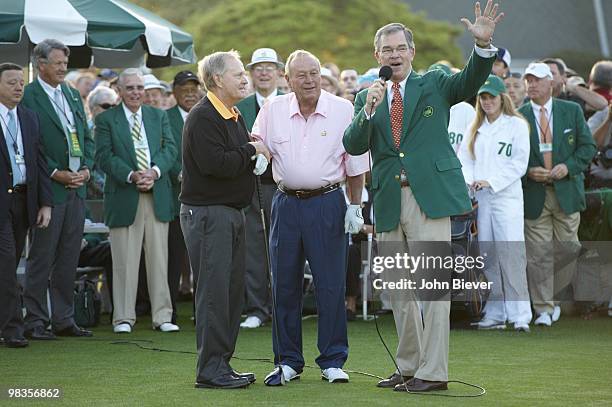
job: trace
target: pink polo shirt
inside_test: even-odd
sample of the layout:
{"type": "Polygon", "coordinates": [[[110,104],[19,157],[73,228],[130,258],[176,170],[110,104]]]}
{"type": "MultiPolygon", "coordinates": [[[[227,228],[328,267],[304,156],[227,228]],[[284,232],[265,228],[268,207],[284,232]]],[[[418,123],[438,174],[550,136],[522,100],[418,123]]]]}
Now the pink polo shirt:
{"type": "Polygon", "coordinates": [[[368,171],[369,166],[367,153],[360,156],[349,156],[343,147],[342,140],[344,132],[351,122],[353,115],[353,105],[346,100],[322,90],[315,112],[306,120],[300,112],[297,99],[294,93],[278,96],[267,102],[260,111],[252,129],[252,135],[254,139],[263,141],[272,154],[272,167],[274,180],[290,189],[316,189],[331,184],[344,181],[347,176],[356,176],[368,171]]]}

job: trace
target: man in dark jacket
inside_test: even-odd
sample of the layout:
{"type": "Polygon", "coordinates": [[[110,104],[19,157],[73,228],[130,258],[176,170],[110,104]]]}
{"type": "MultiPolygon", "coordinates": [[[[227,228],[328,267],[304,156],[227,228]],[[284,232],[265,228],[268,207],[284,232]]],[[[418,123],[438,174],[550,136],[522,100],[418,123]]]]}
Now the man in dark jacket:
{"type": "Polygon", "coordinates": [[[24,85],[23,70],[19,65],[4,62],[0,67],[0,132],[3,136],[0,140],[0,319],[0,328],[7,347],[25,347],[29,342],[23,337],[24,324],[20,297],[16,277],[16,269],[24,247],[26,234],[29,228],[35,226],[46,228],[50,222],[52,201],[51,188],[47,170],[47,164],[39,143],[40,133],[38,115],[32,111],[22,106],[17,106],[23,97],[24,85]]]}

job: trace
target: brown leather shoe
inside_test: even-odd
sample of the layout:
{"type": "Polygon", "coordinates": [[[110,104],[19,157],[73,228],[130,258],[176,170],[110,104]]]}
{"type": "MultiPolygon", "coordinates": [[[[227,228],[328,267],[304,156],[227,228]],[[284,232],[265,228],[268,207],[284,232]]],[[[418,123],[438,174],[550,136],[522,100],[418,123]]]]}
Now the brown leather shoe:
{"type": "Polygon", "coordinates": [[[377,383],[377,387],[384,388],[394,388],[396,385],[401,384],[408,381],[412,379],[412,376],[401,376],[399,373],[395,372],[387,378],[382,380],[377,383]]]}
{"type": "Polygon", "coordinates": [[[447,382],[443,381],[428,381],[417,378],[415,378],[405,385],[401,384],[395,386],[394,391],[405,392],[425,392],[439,390],[447,390],[448,388],[447,382]]]}

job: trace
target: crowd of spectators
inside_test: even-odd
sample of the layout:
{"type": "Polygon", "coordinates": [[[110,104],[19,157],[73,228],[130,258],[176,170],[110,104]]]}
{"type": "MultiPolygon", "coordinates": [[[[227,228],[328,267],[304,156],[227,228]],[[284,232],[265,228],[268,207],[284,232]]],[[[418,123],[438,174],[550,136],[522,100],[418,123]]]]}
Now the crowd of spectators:
{"type": "MultiPolygon", "coordinates": [[[[84,197],[87,184],[87,201],[104,200],[105,221],[111,229],[111,244],[104,243],[106,260],[97,262],[107,269],[115,300],[121,298],[120,306],[115,305],[114,332],[131,332],[136,320],[134,306],[138,273],[147,273],[149,283],[141,279],[140,285],[148,285],[154,328],[166,332],[177,331],[176,299],[190,296],[195,287],[191,279],[187,261],[176,262],[174,256],[185,258],[185,248],[167,248],[183,238],[177,227],[181,175],[181,135],[183,122],[189,111],[205,94],[206,89],[193,72],[182,71],[169,83],[158,79],[154,74],[137,69],[121,71],[92,69],[67,72],[64,81],[46,65],[45,58],[69,59],[68,49],[56,41],[48,41],[48,49],[38,47],[38,77],[35,82],[49,85],[48,93],[56,86],[71,86],[76,101],[66,100],[74,111],[63,111],[69,127],[80,121],[82,108],[84,128],[77,128],[85,143],[96,141],[95,160],[92,152],[86,152],[74,170],[84,173],[80,180],[60,181],[84,197]],[[126,150],[124,158],[114,151],[118,142],[112,138],[125,127],[137,144],[143,139],[150,142],[142,148],[136,148],[136,156],[126,150]],[[140,192],[152,191],[147,207],[136,199],[129,210],[133,198],[121,191],[134,182],[140,192]],[[121,160],[138,162],[138,172],[122,167],[121,160]],[[141,254],[147,257],[146,265],[141,264],[141,254]],[[138,152],[145,152],[142,164],[138,152]]],[[[580,165],[557,172],[558,180],[570,176],[584,187],[583,172],[593,188],[612,188],[612,61],[597,61],[587,78],[583,78],[558,58],[543,58],[526,73],[513,69],[510,51],[500,48],[492,71],[499,79],[481,93],[496,96],[504,93],[505,114],[523,123],[532,115],[531,100],[549,101],[530,91],[534,86],[529,80],[550,78],[552,100],[572,101],[571,108],[579,106],[580,117],[574,117],[564,128],[585,130],[585,146],[591,133],[598,151],[593,161],[590,149],[585,150],[580,165]]],[[[259,110],[270,98],[291,92],[285,77],[282,60],[273,49],[256,50],[248,68],[253,110],[249,130],[259,110]]],[[[269,321],[271,312],[266,283],[265,256],[261,253],[253,253],[246,287],[247,315],[243,328],[256,328],[269,321]]],[[[360,75],[356,68],[322,64],[320,72],[321,86],[325,91],[353,102],[360,91],[369,87],[378,77],[378,68],[372,68],[360,75]]],[[[456,112],[449,122],[449,140],[457,153],[469,138],[469,133],[483,132],[488,123],[480,113],[480,129],[471,127],[476,113],[484,103],[483,96],[454,106],[456,112]]],[[[579,212],[584,209],[584,193],[574,196],[560,187],[553,189],[551,183],[546,186],[546,196],[556,207],[551,213],[575,217],[562,224],[569,228],[569,234],[555,237],[559,240],[577,240],[579,212]],[[576,203],[564,205],[567,199],[574,199],[576,203]]],[[[54,334],[43,326],[41,313],[47,311],[40,293],[27,293],[26,336],[35,339],[54,339],[54,334]]],[[[347,278],[347,306],[349,319],[355,318],[358,293],[358,277],[362,265],[357,254],[349,250],[349,268],[347,278]]],[[[536,324],[549,326],[560,317],[559,303],[553,301],[554,294],[539,293],[538,304],[534,304],[536,324]]],[[[371,209],[371,189],[363,193],[366,227],[352,238],[354,249],[374,231],[371,209]]],[[[60,334],[88,336],[92,333],[70,325],[62,326],[60,316],[56,316],[60,334]]],[[[513,180],[513,188],[529,187],[529,180],[538,178],[526,169],[513,180]]],[[[262,239],[261,230],[247,227],[247,244],[261,252],[263,246],[248,242],[262,239]]],[[[538,118],[529,122],[533,138],[544,140],[545,132],[538,118]]],[[[440,61],[429,69],[442,69],[448,76],[460,71],[446,61],[440,61]]],[[[563,122],[565,113],[556,109],[554,102],[547,123],[563,122]]],[[[519,326],[526,330],[531,318],[529,310],[522,309],[519,326]]],[[[543,267],[528,255],[525,273],[532,273],[531,267],[543,267]]],[[[33,273],[37,251],[33,250],[26,274],[33,273]]],[[[533,297],[535,287],[541,280],[530,278],[529,291],[533,297]]],[[[552,241],[552,235],[532,235],[524,237],[552,241]]],[[[276,189],[269,174],[263,177],[271,187],[269,195],[276,189]]],[[[37,109],[27,90],[24,102],[37,109]]],[[[258,222],[258,210],[248,217],[248,222],[258,222]]],[[[239,110],[247,117],[247,102],[241,104],[239,110]]],[[[524,216],[537,220],[541,210],[524,216]]],[[[498,327],[506,321],[495,320],[489,325],[498,327]]],[[[555,168],[547,163],[541,167],[550,172],[555,168]]],[[[524,228],[538,229],[528,221],[524,228]]],[[[267,217],[271,210],[267,201],[267,217]]],[[[519,279],[524,285],[524,274],[519,279]]]]}

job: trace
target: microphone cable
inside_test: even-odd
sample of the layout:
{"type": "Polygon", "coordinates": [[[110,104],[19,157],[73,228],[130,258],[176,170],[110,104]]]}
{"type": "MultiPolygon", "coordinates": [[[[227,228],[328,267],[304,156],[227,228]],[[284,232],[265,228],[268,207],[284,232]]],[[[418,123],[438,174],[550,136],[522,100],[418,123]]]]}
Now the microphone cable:
{"type": "MultiPolygon", "coordinates": [[[[407,381],[403,382],[406,392],[410,394],[425,396],[432,396],[458,398],[470,398],[483,396],[486,392],[485,388],[481,386],[458,380],[448,380],[447,383],[458,383],[470,387],[478,389],[480,393],[463,395],[425,392],[410,392],[407,387],[407,381]]],[[[367,142],[368,148],[368,160],[370,176],[371,181],[373,179],[372,168],[371,142],[372,122],[374,111],[374,106],[377,100],[373,98],[370,108],[367,133],[368,138],[367,142]]],[[[377,312],[374,312],[373,315],[376,329],[379,339],[396,369],[397,373],[401,375],[401,371],[394,356],[389,349],[383,337],[378,323],[377,312]]],[[[380,68],[379,78],[384,79],[384,83],[391,78],[392,71],[389,66],[384,66],[380,68]]],[[[373,244],[369,245],[368,262],[368,275],[372,267],[373,244]]],[[[374,194],[370,192],[372,203],[372,213],[374,213],[374,194]]],[[[371,223],[375,224],[374,219],[371,223]]],[[[364,107],[364,115],[366,113],[364,107]]]]}
{"type": "MultiPolygon", "coordinates": [[[[167,353],[175,353],[193,355],[197,355],[196,351],[187,351],[167,349],[144,345],[142,343],[152,344],[153,340],[109,340],[110,345],[131,345],[143,350],[167,353]]],[[[478,394],[464,394],[466,395],[422,392],[410,392],[407,388],[407,382],[403,383],[406,388],[407,393],[416,395],[458,398],[471,398],[483,396],[487,392],[484,387],[459,380],[450,380],[446,383],[457,383],[480,390],[478,394]]],[[[402,374],[395,358],[389,349],[381,333],[376,312],[374,312],[374,318],[377,334],[382,344],[390,358],[398,373],[402,374]]],[[[373,115],[370,115],[368,126],[368,158],[369,170],[372,178],[371,134],[372,128],[371,120],[373,115]]],[[[244,361],[249,361],[276,365],[273,359],[265,358],[247,358],[233,355],[232,359],[244,361]]],[[[367,372],[351,370],[345,370],[345,372],[383,380],[383,377],[367,372]]],[[[384,78],[387,73],[387,81],[390,77],[390,67],[386,66],[381,68],[380,78],[384,78]]],[[[372,266],[372,257],[373,245],[370,245],[368,256],[369,260],[368,269],[368,274],[372,266]]],[[[262,199],[259,181],[257,184],[259,196],[260,204],[262,203],[262,199]]],[[[319,367],[305,364],[304,368],[319,370],[319,367]]],[[[373,99],[371,105],[370,113],[374,113],[374,106],[377,99],[373,99]]],[[[370,193],[372,201],[372,212],[374,212],[374,198],[372,193],[370,193]]],[[[107,339],[97,338],[93,341],[108,341],[107,339]]],[[[272,292],[273,300],[275,300],[274,292],[272,292]]],[[[269,269],[269,277],[272,277],[269,269]]],[[[272,304],[274,309],[276,304],[272,304]]],[[[265,221],[263,214],[262,217],[265,221]]]]}

